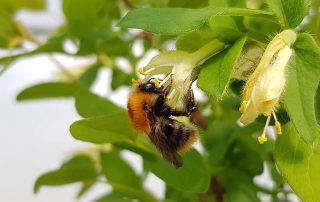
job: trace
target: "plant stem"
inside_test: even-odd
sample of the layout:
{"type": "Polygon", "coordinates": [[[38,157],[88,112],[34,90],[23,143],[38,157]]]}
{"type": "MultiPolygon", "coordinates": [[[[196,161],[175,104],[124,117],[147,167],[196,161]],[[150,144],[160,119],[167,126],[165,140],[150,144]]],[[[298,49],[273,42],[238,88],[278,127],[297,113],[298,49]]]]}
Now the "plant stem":
{"type": "Polygon", "coordinates": [[[217,39],[215,39],[213,40],[202,47],[196,51],[192,53],[190,57],[195,64],[198,65],[202,64],[205,61],[212,56],[216,54],[222,50],[226,47],[226,44],[223,42],[217,39]]]}

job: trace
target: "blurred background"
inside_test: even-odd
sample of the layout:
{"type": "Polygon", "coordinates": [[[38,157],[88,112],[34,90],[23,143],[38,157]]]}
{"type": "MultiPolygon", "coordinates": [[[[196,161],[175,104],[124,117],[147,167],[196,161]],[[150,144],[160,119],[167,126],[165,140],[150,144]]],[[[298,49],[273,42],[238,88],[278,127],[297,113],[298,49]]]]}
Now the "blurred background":
{"type": "MultiPolygon", "coordinates": [[[[64,160],[73,155],[74,151],[84,149],[92,145],[74,139],[69,132],[70,125],[81,118],[76,111],[73,98],[67,98],[36,100],[21,102],[16,101],[18,94],[27,87],[38,83],[65,79],[57,65],[76,75],[79,67],[92,65],[96,59],[96,55],[71,56],[79,51],[73,41],[65,40],[63,44],[63,51],[71,54],[44,54],[17,59],[8,70],[4,70],[0,78],[0,135],[1,139],[0,144],[0,202],[14,202],[18,201],[29,202],[70,202],[75,201],[84,202],[91,201],[111,190],[111,186],[104,183],[96,183],[93,188],[80,199],[76,199],[76,193],[80,188],[80,184],[52,187],[44,186],[38,194],[33,194],[33,186],[40,174],[59,167],[64,160]]],[[[15,13],[15,18],[23,24],[31,34],[46,41],[46,37],[55,32],[67,21],[62,11],[62,0],[46,0],[45,9],[40,11],[33,11],[22,9],[15,13]]],[[[91,89],[95,93],[112,101],[125,109],[130,87],[119,87],[115,90],[111,89],[112,70],[107,68],[100,68],[98,76],[91,89]]],[[[144,188],[152,193],[158,199],[163,199],[165,194],[165,184],[157,177],[149,172],[144,184],[144,188]]],[[[122,151],[121,155],[133,168],[138,174],[142,174],[142,158],[138,155],[128,151],[122,151]]],[[[254,182],[268,189],[272,189],[275,185],[265,164],[262,174],[254,177],[254,182]]],[[[13,51],[0,49],[0,57],[5,57],[25,51],[33,51],[37,45],[27,41],[22,43],[21,48],[13,51]]],[[[144,66],[149,62],[151,58],[159,53],[156,47],[151,49],[136,61],[133,68],[144,66]]],[[[122,58],[117,58],[115,61],[122,71],[130,73],[130,63],[122,58]]],[[[140,39],[132,47],[134,56],[142,55],[145,45],[140,39]]],[[[166,50],[173,50],[175,46],[174,41],[169,38],[162,48],[166,50]]],[[[194,89],[197,100],[206,99],[201,91],[194,89]]],[[[286,196],[289,201],[300,201],[295,194],[290,193],[286,196]]],[[[271,200],[270,196],[259,194],[260,199],[267,202],[271,200]]],[[[204,152],[199,142],[194,145],[199,152],[204,152]]],[[[130,29],[130,33],[138,35],[140,31],[130,29]]]]}

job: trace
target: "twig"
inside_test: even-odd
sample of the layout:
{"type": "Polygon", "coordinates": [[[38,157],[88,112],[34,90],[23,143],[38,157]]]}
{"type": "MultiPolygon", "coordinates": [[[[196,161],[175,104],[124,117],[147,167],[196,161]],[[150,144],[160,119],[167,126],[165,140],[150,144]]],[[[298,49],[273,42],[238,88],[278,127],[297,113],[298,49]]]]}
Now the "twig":
{"type": "Polygon", "coordinates": [[[70,79],[73,81],[76,79],[67,69],[53,54],[48,54],[49,59],[53,62],[51,63],[54,63],[57,68],[70,79]]]}
{"type": "Polygon", "coordinates": [[[123,1],[125,5],[129,10],[133,10],[134,9],[134,5],[128,0],[123,0],[123,1]]]}

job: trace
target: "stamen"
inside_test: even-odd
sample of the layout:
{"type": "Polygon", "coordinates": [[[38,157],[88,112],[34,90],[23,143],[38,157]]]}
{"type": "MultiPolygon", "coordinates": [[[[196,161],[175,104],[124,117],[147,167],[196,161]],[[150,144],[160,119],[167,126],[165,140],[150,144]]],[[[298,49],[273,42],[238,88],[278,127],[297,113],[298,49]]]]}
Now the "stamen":
{"type": "Polygon", "coordinates": [[[266,132],[267,128],[269,125],[270,120],[271,116],[270,115],[267,119],[267,120],[262,133],[258,138],[258,140],[260,144],[264,144],[268,139],[266,136],[266,132]]]}
{"type": "Polygon", "coordinates": [[[277,135],[281,135],[282,133],[281,123],[277,120],[277,117],[274,111],[275,110],[272,110],[272,114],[274,118],[275,122],[275,127],[274,125],[276,132],[277,135]]]}
{"type": "Polygon", "coordinates": [[[163,86],[163,84],[167,82],[171,77],[171,74],[169,74],[169,75],[165,77],[163,81],[160,82],[160,85],[163,86]]]}
{"type": "Polygon", "coordinates": [[[159,83],[159,79],[157,76],[154,81],[155,86],[158,90],[159,89],[163,86],[159,83]]]}
{"type": "Polygon", "coordinates": [[[171,92],[166,98],[168,100],[172,98],[176,91],[174,88],[171,92]]]}
{"type": "Polygon", "coordinates": [[[131,79],[132,83],[139,83],[139,80],[138,80],[134,78],[131,79]]]}
{"type": "Polygon", "coordinates": [[[146,76],[150,75],[149,74],[148,71],[146,72],[141,68],[139,68],[138,71],[141,75],[146,76]]]}
{"type": "Polygon", "coordinates": [[[243,113],[245,112],[247,104],[247,101],[244,100],[244,102],[243,100],[239,109],[240,113],[244,114],[243,113]]]}

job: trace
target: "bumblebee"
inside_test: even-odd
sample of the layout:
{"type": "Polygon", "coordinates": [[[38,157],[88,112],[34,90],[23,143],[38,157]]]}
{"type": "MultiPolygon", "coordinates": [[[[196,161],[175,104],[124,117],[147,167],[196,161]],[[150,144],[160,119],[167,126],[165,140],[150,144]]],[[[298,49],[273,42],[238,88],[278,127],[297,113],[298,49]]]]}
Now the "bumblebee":
{"type": "Polygon", "coordinates": [[[166,160],[170,162],[177,168],[182,166],[182,160],[179,154],[188,150],[197,139],[198,135],[197,129],[194,127],[186,125],[174,118],[174,116],[184,116],[191,117],[191,115],[196,109],[196,104],[195,106],[193,91],[190,89],[184,99],[185,109],[181,110],[174,110],[166,104],[166,98],[170,90],[170,86],[164,89],[163,87],[157,88],[153,79],[151,79],[144,83],[139,83],[135,85],[129,98],[127,107],[128,109],[128,115],[133,126],[137,131],[146,133],[151,141],[166,160]]]}

